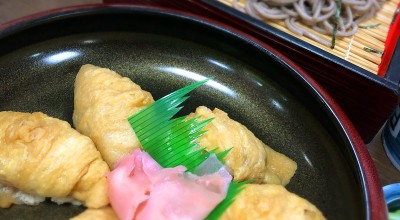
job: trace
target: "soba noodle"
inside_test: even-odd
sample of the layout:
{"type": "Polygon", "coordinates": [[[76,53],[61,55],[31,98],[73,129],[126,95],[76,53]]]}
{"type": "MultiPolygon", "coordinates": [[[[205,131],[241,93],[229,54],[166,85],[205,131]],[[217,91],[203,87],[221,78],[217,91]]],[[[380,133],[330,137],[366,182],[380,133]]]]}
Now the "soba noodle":
{"type": "Polygon", "coordinates": [[[284,20],[286,27],[291,31],[299,35],[305,36],[329,47],[334,47],[334,37],[346,37],[354,35],[357,32],[358,24],[374,16],[378,10],[383,6],[384,0],[308,0],[248,0],[243,8],[239,6],[237,0],[233,0],[233,6],[238,9],[260,20],[284,20]],[[333,41],[331,42],[317,36],[299,25],[298,22],[311,28],[315,31],[327,35],[333,35],[333,41]]]}

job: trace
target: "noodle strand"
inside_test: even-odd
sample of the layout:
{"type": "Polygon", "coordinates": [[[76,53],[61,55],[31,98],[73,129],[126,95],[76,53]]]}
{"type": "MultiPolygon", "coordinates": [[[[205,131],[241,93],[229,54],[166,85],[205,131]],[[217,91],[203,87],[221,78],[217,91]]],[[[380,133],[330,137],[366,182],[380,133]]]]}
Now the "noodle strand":
{"type": "Polygon", "coordinates": [[[244,11],[248,14],[260,20],[283,20],[287,28],[296,34],[308,37],[324,45],[331,46],[327,41],[313,34],[297,23],[305,25],[322,34],[329,35],[333,35],[337,24],[337,29],[334,37],[346,37],[354,35],[357,32],[358,24],[374,16],[386,1],[382,0],[341,0],[341,12],[339,17],[335,21],[335,16],[337,8],[337,0],[253,0],[249,0],[245,3],[244,8],[240,7],[237,0],[232,0],[233,6],[237,9],[244,11]]]}

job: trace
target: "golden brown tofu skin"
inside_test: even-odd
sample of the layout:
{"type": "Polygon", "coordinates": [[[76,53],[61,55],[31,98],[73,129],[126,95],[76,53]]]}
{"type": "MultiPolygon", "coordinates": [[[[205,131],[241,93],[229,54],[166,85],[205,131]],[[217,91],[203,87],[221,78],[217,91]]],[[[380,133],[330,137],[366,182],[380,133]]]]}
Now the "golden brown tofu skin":
{"type": "Polygon", "coordinates": [[[268,184],[247,184],[242,192],[241,192],[236,196],[234,201],[221,216],[220,220],[276,220],[280,219],[301,220],[320,220],[325,218],[321,212],[312,204],[308,201],[288,191],[282,185],[268,184]]]}
{"type": "Polygon", "coordinates": [[[7,188],[0,184],[0,208],[8,208],[13,204],[19,204],[19,201],[15,199],[13,194],[13,190],[8,187],[7,188]]]}
{"type": "MultiPolygon", "coordinates": [[[[103,161],[101,156],[91,139],[81,134],[72,128],[67,122],[54,118],[48,116],[42,113],[26,113],[6,111],[0,113],[0,183],[4,186],[12,187],[27,194],[36,196],[57,198],[70,197],[81,202],[87,207],[96,208],[106,206],[109,202],[107,192],[107,182],[105,176],[109,171],[107,164],[103,161]]],[[[14,200],[10,198],[3,200],[2,207],[8,207],[14,200]]],[[[5,193],[4,197],[10,197],[11,193],[5,193]]]]}
{"type": "Polygon", "coordinates": [[[200,117],[203,119],[214,118],[204,129],[208,131],[198,139],[199,145],[207,150],[211,150],[217,147],[220,151],[232,148],[225,158],[225,164],[230,170],[236,181],[250,180],[254,183],[266,183],[287,185],[297,169],[297,165],[294,161],[282,154],[275,151],[260,140],[249,130],[243,125],[233,120],[223,111],[217,108],[212,111],[206,107],[200,105],[195,112],[190,114],[187,118],[200,117]]]}
{"type": "Polygon", "coordinates": [[[115,212],[114,211],[110,206],[108,206],[98,209],[87,209],[83,212],[76,216],[70,219],[73,220],[117,220],[119,219],[115,212]]]}
{"type": "Polygon", "coordinates": [[[110,168],[124,156],[128,155],[135,149],[141,146],[134,132],[127,121],[128,117],[136,113],[153,102],[153,98],[149,92],[142,90],[140,86],[134,83],[130,79],[121,76],[115,72],[105,68],[101,68],[93,65],[88,64],[82,66],[75,79],[73,123],[78,131],[92,139],[110,168]]]}

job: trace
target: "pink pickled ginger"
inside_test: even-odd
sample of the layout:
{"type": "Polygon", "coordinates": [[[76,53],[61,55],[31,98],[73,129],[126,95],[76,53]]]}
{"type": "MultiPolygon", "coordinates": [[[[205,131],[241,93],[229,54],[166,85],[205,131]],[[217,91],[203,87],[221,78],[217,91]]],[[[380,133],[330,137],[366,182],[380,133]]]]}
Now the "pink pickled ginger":
{"type": "Polygon", "coordinates": [[[185,172],[186,168],[183,166],[178,166],[174,168],[163,168],[148,154],[140,150],[135,150],[132,155],[126,157],[120,161],[112,172],[107,175],[110,203],[120,219],[125,220],[130,220],[134,219],[141,220],[158,219],[156,220],[169,219],[203,219],[225,198],[229,184],[232,178],[223,166],[217,172],[200,176],[185,172]]]}

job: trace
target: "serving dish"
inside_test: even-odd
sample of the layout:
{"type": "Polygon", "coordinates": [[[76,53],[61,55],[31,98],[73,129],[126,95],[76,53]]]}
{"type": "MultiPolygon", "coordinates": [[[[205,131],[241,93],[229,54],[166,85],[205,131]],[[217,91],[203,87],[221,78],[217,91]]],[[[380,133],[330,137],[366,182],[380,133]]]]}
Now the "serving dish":
{"type": "MultiPolygon", "coordinates": [[[[278,50],[284,55],[293,61],[308,72],[338,103],[343,109],[359,132],[365,143],[369,143],[383,126],[398,102],[399,90],[398,84],[399,80],[399,64],[395,61],[399,56],[400,50],[396,49],[389,66],[384,77],[373,74],[355,65],[312,45],[236,10],[216,0],[203,0],[199,1],[187,0],[172,0],[168,1],[158,0],[102,0],[106,3],[119,3],[130,4],[137,3],[151,5],[159,5],[165,7],[186,11],[197,15],[214,19],[233,27],[250,35],[278,50]]],[[[400,44],[396,44],[398,49],[400,44]]],[[[383,55],[386,57],[387,53],[383,55]]]]}
{"type": "MultiPolygon", "coordinates": [[[[298,171],[287,188],[315,204],[330,219],[386,219],[386,210],[381,187],[372,161],[359,135],[341,109],[325,91],[305,72],[291,61],[267,45],[229,26],[224,26],[218,22],[180,12],[158,8],[138,6],[89,5],[50,11],[0,27],[0,110],[27,111],[41,111],[51,116],[71,122],[73,107],[73,84],[75,76],[81,65],[89,63],[110,68],[131,79],[153,94],[156,99],[190,83],[208,77],[213,78],[212,82],[196,90],[186,104],[182,114],[187,114],[199,105],[220,108],[229,113],[230,117],[244,124],[268,145],[294,159],[298,165],[298,171]]],[[[8,209],[0,209],[0,216],[9,219],[30,219],[68,218],[82,211],[82,207],[60,206],[47,203],[36,207],[14,206],[8,209]]]]}
{"type": "MultiPolygon", "coordinates": [[[[370,71],[359,65],[352,63],[340,56],[333,54],[328,50],[319,48],[312,43],[307,42],[278,29],[261,21],[251,17],[218,1],[210,0],[202,0],[202,2],[212,8],[223,12],[244,22],[244,28],[258,32],[264,37],[260,38],[268,42],[274,41],[278,43],[277,47],[282,48],[282,52],[305,69],[324,87],[330,92],[343,108],[357,128],[366,143],[370,142],[384,124],[398,102],[400,74],[398,74],[400,67],[397,61],[400,51],[399,35],[393,34],[390,45],[388,36],[385,46],[391,48],[386,48],[380,64],[380,70],[370,71]],[[326,73],[319,70],[329,68],[334,72],[326,73]]],[[[392,26],[393,31],[398,33],[398,24],[399,18],[396,19],[399,8],[393,16],[392,26]]],[[[396,9],[389,9],[392,11],[396,9]]],[[[362,62],[358,60],[355,62],[362,62]]]]}

